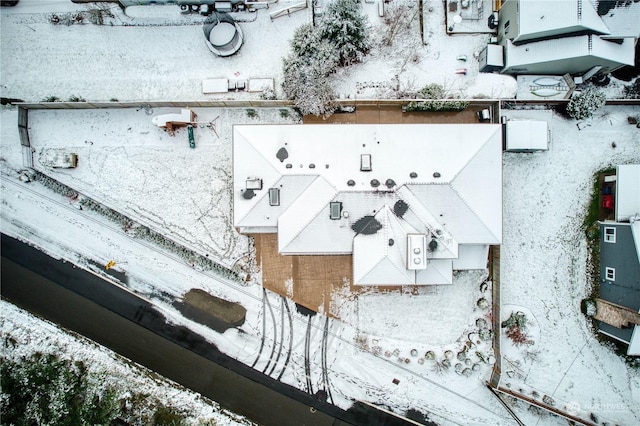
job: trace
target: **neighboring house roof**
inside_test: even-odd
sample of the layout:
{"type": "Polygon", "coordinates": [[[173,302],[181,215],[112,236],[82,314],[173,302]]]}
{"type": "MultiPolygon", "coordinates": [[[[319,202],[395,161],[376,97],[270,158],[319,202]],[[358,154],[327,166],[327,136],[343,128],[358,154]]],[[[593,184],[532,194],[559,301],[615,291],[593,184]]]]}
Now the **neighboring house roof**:
{"type": "Polygon", "coordinates": [[[586,72],[595,66],[599,66],[612,70],[625,65],[633,65],[635,58],[635,40],[631,38],[624,39],[621,43],[604,40],[594,35],[576,36],[552,39],[532,42],[520,45],[515,45],[509,40],[505,40],[505,67],[502,72],[508,72],[527,74],[562,74],[566,73],[579,74],[586,72]]]}
{"type": "Polygon", "coordinates": [[[588,0],[566,0],[551,2],[547,0],[519,0],[519,35],[514,39],[516,43],[549,37],[566,35],[583,32],[602,34],[610,34],[609,29],[598,15],[594,5],[588,0]]]}
{"type": "Polygon", "coordinates": [[[640,219],[640,163],[633,165],[618,165],[616,169],[616,182],[615,217],[617,222],[625,221],[629,221],[631,217],[637,216],[640,219]]]}
{"type": "Polygon", "coordinates": [[[451,283],[453,259],[459,259],[459,244],[475,244],[480,248],[466,251],[460,265],[486,265],[486,245],[502,243],[502,194],[501,127],[493,124],[411,124],[403,125],[234,125],[234,225],[242,232],[278,232],[278,251],[283,254],[353,254],[355,284],[451,283]],[[415,232],[438,242],[426,255],[429,264],[426,270],[413,271],[407,267],[407,237],[415,232]],[[382,226],[376,234],[356,233],[351,227],[364,216],[373,216],[382,226]],[[279,205],[270,205],[269,189],[279,191],[279,205]],[[247,193],[248,182],[255,186],[258,180],[262,187],[247,193]],[[331,218],[330,203],[335,203],[338,216],[331,218]],[[371,171],[362,170],[367,168],[370,159],[371,171]]]}
{"type": "Polygon", "coordinates": [[[640,21],[640,2],[636,1],[631,2],[617,2],[616,6],[608,11],[605,15],[600,17],[610,30],[610,35],[606,36],[602,38],[617,37],[640,37],[640,25],[638,24],[640,21]]]}
{"type": "MultiPolygon", "coordinates": [[[[601,279],[600,292],[600,298],[615,304],[640,312],[640,221],[629,223],[601,222],[600,227],[601,234],[600,249],[600,275],[601,279]],[[606,227],[615,228],[615,242],[606,242],[604,236],[606,227]],[[607,267],[614,270],[615,278],[611,280],[607,278],[607,267]]],[[[622,329],[601,322],[599,326],[601,331],[617,339],[630,344],[629,354],[631,354],[631,346],[635,347],[640,344],[634,339],[640,339],[640,332],[636,332],[638,326],[622,329]]]]}

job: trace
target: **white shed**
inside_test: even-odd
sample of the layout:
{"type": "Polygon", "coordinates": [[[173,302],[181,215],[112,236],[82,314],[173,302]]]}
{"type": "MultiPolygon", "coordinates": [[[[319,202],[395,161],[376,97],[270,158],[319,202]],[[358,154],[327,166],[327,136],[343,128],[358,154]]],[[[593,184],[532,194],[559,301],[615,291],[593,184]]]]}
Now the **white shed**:
{"type": "Polygon", "coordinates": [[[529,120],[507,120],[505,126],[505,150],[512,152],[527,152],[544,151],[548,150],[549,142],[549,129],[547,121],[529,120]]]}

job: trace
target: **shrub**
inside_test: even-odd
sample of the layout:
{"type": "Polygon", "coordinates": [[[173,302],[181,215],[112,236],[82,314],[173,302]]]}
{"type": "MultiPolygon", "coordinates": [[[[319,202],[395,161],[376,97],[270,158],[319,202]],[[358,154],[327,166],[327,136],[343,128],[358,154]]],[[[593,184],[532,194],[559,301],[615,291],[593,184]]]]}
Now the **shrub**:
{"type": "Polygon", "coordinates": [[[60,102],[61,100],[59,97],[51,95],[52,96],[45,97],[47,98],[42,99],[42,102],[60,102]]]}
{"type": "Polygon", "coordinates": [[[36,353],[28,357],[23,357],[18,360],[3,359],[0,368],[2,395],[1,415],[3,424],[47,424],[68,425],[91,424],[108,424],[119,415],[120,410],[114,389],[105,385],[91,386],[90,382],[103,383],[99,380],[92,380],[83,362],[58,359],[57,355],[36,353]]]}
{"type": "Polygon", "coordinates": [[[180,415],[175,409],[163,406],[159,406],[156,410],[153,416],[153,424],[157,426],[180,426],[185,424],[184,416],[180,415]]]}
{"type": "Polygon", "coordinates": [[[68,102],[86,102],[86,99],[83,98],[78,96],[72,95],[74,96],[72,96],[68,98],[68,102]]]}
{"type": "Polygon", "coordinates": [[[403,112],[411,112],[415,111],[426,112],[456,112],[464,110],[469,104],[467,101],[458,101],[436,100],[431,100],[429,101],[413,101],[403,107],[403,112]]]}
{"type": "Polygon", "coordinates": [[[246,112],[248,117],[253,119],[258,117],[258,114],[256,110],[254,109],[247,109],[246,112]]]}
{"type": "Polygon", "coordinates": [[[595,316],[597,312],[596,302],[592,299],[583,299],[581,303],[581,310],[584,315],[591,317],[595,316]]]}
{"type": "Polygon", "coordinates": [[[502,322],[501,327],[504,328],[510,328],[516,326],[523,329],[526,328],[527,319],[524,313],[520,312],[512,312],[510,316],[507,320],[502,322]]]}
{"type": "Polygon", "coordinates": [[[634,83],[628,86],[625,86],[623,91],[624,97],[624,98],[629,99],[640,99],[640,77],[635,79],[634,83]]]}
{"type": "Polygon", "coordinates": [[[429,99],[443,99],[445,96],[445,92],[443,86],[435,83],[426,86],[420,89],[418,93],[422,98],[429,99]]]}
{"type": "Polygon", "coordinates": [[[515,346],[527,345],[531,345],[535,342],[528,338],[527,334],[518,326],[514,325],[514,326],[509,327],[506,333],[508,338],[513,342],[515,346]]]}
{"type": "Polygon", "coordinates": [[[585,119],[591,117],[596,111],[604,106],[606,101],[606,97],[604,93],[592,88],[588,88],[581,93],[577,94],[572,97],[567,105],[566,111],[569,116],[577,120],[585,119]]]}
{"type": "Polygon", "coordinates": [[[260,95],[261,99],[268,100],[276,100],[277,98],[276,92],[272,89],[268,88],[265,88],[260,95]]]}

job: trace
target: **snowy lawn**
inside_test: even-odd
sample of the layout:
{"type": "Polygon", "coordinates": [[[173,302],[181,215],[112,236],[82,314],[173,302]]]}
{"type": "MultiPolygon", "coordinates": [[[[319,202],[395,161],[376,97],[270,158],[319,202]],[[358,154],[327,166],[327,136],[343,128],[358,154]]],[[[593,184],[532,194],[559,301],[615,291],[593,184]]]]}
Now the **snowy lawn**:
{"type": "Polygon", "coordinates": [[[247,238],[237,233],[232,226],[232,174],[231,151],[232,125],[256,122],[262,120],[272,123],[294,123],[296,114],[288,109],[254,109],[255,117],[249,117],[246,109],[195,108],[199,125],[194,130],[196,149],[189,148],[186,128],[177,129],[174,136],[152,124],[151,117],[176,110],[175,108],[129,108],[125,109],[73,110],[32,110],[29,114],[31,144],[34,149],[34,167],[77,191],[118,211],[225,266],[230,267],[249,250],[247,238]],[[46,153],[58,147],[78,154],[78,168],[66,169],[49,167],[46,161],[46,153]],[[215,127],[207,127],[213,122],[215,127]]]}
{"type": "MultiPolygon", "coordinates": [[[[627,124],[627,115],[638,115],[640,107],[606,107],[585,123],[591,125],[578,130],[575,120],[568,120],[554,113],[551,125],[551,145],[549,151],[530,154],[504,153],[504,234],[501,252],[501,294],[503,321],[509,314],[506,308],[510,304],[522,306],[535,317],[540,334],[528,351],[534,354],[528,358],[516,357],[525,376],[509,378],[509,367],[504,363],[503,385],[510,382],[516,390],[520,381],[543,394],[590,409],[604,418],[623,424],[640,422],[640,372],[629,369],[621,358],[598,342],[580,310],[580,301],[591,291],[588,279],[586,237],[581,227],[590,197],[594,174],[599,170],[614,165],[640,162],[640,134],[636,128],[627,124]]],[[[509,110],[503,110],[503,115],[509,116],[509,110]]]]}

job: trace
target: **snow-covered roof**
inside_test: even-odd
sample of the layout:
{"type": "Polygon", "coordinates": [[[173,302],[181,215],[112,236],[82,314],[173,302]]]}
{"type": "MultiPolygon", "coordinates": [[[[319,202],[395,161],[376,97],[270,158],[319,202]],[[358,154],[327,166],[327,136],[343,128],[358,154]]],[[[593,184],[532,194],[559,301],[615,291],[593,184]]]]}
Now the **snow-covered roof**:
{"type": "Polygon", "coordinates": [[[625,65],[633,65],[635,54],[635,40],[631,38],[624,39],[621,43],[610,42],[594,35],[582,35],[580,36],[558,38],[532,42],[520,45],[514,45],[509,39],[505,43],[505,72],[539,73],[562,74],[566,73],[579,74],[587,71],[591,68],[598,65],[612,69],[625,65]]]}
{"type": "Polygon", "coordinates": [[[632,37],[636,38],[640,37],[640,25],[637,24],[640,20],[640,2],[635,1],[631,2],[617,2],[617,4],[604,15],[600,17],[610,30],[610,35],[604,37],[632,37]]]}
{"type": "Polygon", "coordinates": [[[419,124],[396,125],[234,125],[234,225],[242,232],[278,232],[278,251],[283,254],[353,254],[355,284],[397,284],[416,283],[416,273],[407,269],[406,235],[417,233],[435,241],[425,259],[435,262],[427,272],[418,273],[421,277],[438,277],[437,281],[450,281],[451,259],[457,259],[459,244],[500,244],[502,237],[502,193],[501,126],[490,124],[419,124]],[[382,228],[374,234],[355,232],[352,226],[364,216],[374,216],[382,228]],[[270,195],[270,191],[277,191],[277,204],[270,195]],[[436,262],[448,258],[448,263],[436,262]]]}
{"type": "Polygon", "coordinates": [[[631,217],[638,215],[640,218],[640,164],[622,165],[617,166],[616,190],[615,205],[615,210],[616,222],[629,221],[631,217]]]}
{"type": "Polygon", "coordinates": [[[587,31],[602,34],[610,34],[609,30],[600,17],[590,0],[567,0],[551,2],[547,0],[520,0],[519,5],[519,34],[515,40],[516,42],[587,31]]]}
{"type": "Polygon", "coordinates": [[[410,226],[396,216],[389,207],[385,206],[374,216],[383,226],[380,232],[371,235],[359,234],[353,239],[353,272],[354,282],[361,285],[393,284],[398,285],[406,285],[415,284],[415,271],[406,268],[407,233],[417,233],[410,226]]]}
{"type": "Polygon", "coordinates": [[[546,121],[532,120],[509,120],[506,124],[506,151],[536,151],[548,149],[548,125],[546,121]]]}

